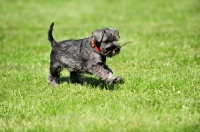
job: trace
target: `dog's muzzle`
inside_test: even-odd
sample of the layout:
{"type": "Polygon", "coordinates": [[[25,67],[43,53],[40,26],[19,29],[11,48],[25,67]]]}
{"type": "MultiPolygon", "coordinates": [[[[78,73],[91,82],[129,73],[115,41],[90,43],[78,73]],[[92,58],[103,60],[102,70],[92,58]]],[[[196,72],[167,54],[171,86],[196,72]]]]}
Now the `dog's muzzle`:
{"type": "Polygon", "coordinates": [[[120,50],[120,47],[118,47],[114,49],[109,51],[105,54],[107,57],[112,57],[118,54],[119,54],[120,50]]]}

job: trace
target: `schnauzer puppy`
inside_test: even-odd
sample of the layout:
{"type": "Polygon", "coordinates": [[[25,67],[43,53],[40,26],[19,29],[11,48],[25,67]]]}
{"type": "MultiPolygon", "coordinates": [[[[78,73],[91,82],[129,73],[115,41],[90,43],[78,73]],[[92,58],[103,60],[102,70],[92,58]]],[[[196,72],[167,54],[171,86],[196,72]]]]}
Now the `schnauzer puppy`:
{"type": "Polygon", "coordinates": [[[48,76],[48,82],[52,85],[54,86],[59,84],[59,76],[62,69],[63,68],[67,68],[70,72],[70,76],[69,78],[71,83],[74,83],[83,84],[82,78],[81,77],[81,73],[87,73],[92,74],[98,77],[102,80],[110,84],[114,84],[119,82],[120,78],[116,76],[113,76],[113,72],[112,71],[106,64],[106,57],[111,57],[119,53],[120,51],[120,46],[117,42],[119,37],[119,33],[117,29],[110,28],[106,28],[95,30],[92,33],[92,37],[76,40],[66,40],[58,42],[53,38],[52,33],[54,24],[53,22],[50,26],[48,33],[48,39],[51,43],[52,49],[50,56],[50,72],[48,76]]]}

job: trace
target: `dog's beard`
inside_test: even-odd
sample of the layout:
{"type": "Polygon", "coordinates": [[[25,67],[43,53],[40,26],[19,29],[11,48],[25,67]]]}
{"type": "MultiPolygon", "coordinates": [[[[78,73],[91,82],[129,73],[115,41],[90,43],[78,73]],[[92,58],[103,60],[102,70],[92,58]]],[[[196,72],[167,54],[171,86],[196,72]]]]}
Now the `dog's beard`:
{"type": "Polygon", "coordinates": [[[125,44],[118,46],[120,47],[117,47],[112,50],[110,50],[106,51],[105,55],[108,57],[111,57],[116,55],[119,54],[121,47],[131,43],[132,42],[126,42],[128,43],[123,43],[125,44]]]}
{"type": "Polygon", "coordinates": [[[120,50],[120,48],[116,48],[112,50],[108,50],[105,54],[105,56],[110,57],[110,58],[118,54],[119,54],[120,50]]]}
{"type": "Polygon", "coordinates": [[[101,48],[102,54],[106,56],[107,57],[112,57],[116,55],[120,52],[120,46],[115,40],[114,42],[112,38],[112,41],[108,39],[109,40],[104,41],[106,42],[101,43],[101,48]]]}

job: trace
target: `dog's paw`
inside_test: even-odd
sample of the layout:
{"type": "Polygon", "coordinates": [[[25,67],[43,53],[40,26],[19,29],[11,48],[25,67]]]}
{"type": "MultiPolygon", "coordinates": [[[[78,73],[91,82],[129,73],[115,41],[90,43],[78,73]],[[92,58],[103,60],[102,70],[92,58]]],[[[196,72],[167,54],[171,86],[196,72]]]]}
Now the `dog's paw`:
{"type": "Polygon", "coordinates": [[[120,82],[121,78],[120,80],[120,77],[115,77],[113,81],[113,84],[115,84],[119,82],[120,82]]]}
{"type": "Polygon", "coordinates": [[[53,78],[51,74],[50,73],[47,77],[47,82],[52,86],[59,86],[59,79],[54,77],[53,78]]]}
{"type": "Polygon", "coordinates": [[[112,85],[117,83],[120,82],[121,78],[120,80],[120,77],[114,77],[110,82],[109,80],[109,84],[112,85]]]}
{"type": "Polygon", "coordinates": [[[55,81],[51,81],[53,82],[50,82],[51,86],[55,87],[59,86],[59,83],[55,81]]]}

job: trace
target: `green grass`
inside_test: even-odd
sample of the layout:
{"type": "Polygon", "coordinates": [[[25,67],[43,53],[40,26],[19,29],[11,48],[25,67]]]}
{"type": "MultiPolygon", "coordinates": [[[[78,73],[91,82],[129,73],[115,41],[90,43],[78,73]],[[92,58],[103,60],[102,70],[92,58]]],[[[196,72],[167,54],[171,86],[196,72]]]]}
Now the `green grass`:
{"type": "Polygon", "coordinates": [[[0,131],[14,131],[18,132],[33,131],[57,132],[70,131],[80,132],[89,131],[93,132],[98,131],[128,132],[137,131],[143,132],[147,131],[166,132],[200,132],[200,4],[199,0],[182,0],[178,1],[172,0],[155,0],[151,1],[145,0],[126,0],[122,1],[116,0],[101,0],[97,1],[87,0],[71,0],[67,1],[61,0],[36,0],[32,1],[24,0],[0,0],[0,78],[0,131]],[[122,78],[123,82],[114,86],[114,90],[109,87],[100,85],[96,77],[89,75],[84,76],[86,82],[82,85],[73,85],[68,83],[67,78],[69,74],[67,70],[62,71],[62,84],[55,88],[48,85],[46,81],[46,77],[49,67],[49,56],[51,48],[47,38],[47,33],[50,23],[55,21],[54,36],[56,40],[75,39],[89,37],[94,29],[105,27],[113,27],[119,29],[121,38],[119,42],[120,44],[131,41],[133,43],[124,47],[119,55],[107,60],[107,64],[113,69],[114,73],[122,78]]]}

